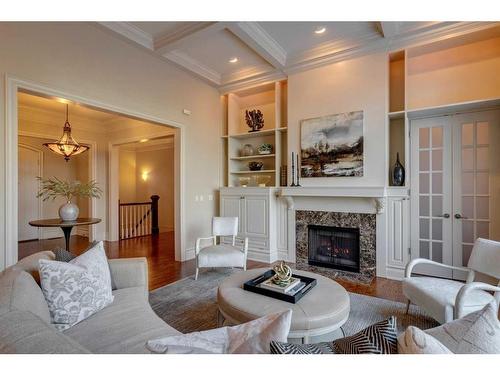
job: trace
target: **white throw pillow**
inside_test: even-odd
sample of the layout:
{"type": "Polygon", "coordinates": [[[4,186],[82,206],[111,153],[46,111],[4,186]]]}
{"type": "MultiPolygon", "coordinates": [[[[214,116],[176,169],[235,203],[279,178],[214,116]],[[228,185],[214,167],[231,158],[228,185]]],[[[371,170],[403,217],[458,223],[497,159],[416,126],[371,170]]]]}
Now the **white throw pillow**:
{"type": "Polygon", "coordinates": [[[482,309],[471,313],[459,319],[446,323],[441,326],[427,330],[426,333],[433,336],[442,343],[452,352],[456,354],[500,354],[500,323],[498,319],[498,308],[495,302],[491,302],[482,309]]]}
{"type": "Polygon", "coordinates": [[[39,268],[41,287],[49,308],[52,323],[61,331],[65,330],[90,316],[113,302],[110,271],[102,242],[100,242],[83,254],[69,262],[52,261],[43,259],[39,261],[39,268]]]}
{"type": "Polygon", "coordinates": [[[418,328],[410,325],[398,338],[398,354],[454,354],[449,349],[432,336],[426,333],[418,328]]]}
{"type": "Polygon", "coordinates": [[[270,353],[270,345],[271,341],[277,341],[286,342],[290,328],[292,312],[291,309],[283,312],[268,315],[250,322],[231,327],[225,327],[199,332],[195,332],[187,334],[162,338],[148,341],[147,348],[153,352],[160,353],[175,354],[186,353],[241,354],[262,354],[270,353]]]}

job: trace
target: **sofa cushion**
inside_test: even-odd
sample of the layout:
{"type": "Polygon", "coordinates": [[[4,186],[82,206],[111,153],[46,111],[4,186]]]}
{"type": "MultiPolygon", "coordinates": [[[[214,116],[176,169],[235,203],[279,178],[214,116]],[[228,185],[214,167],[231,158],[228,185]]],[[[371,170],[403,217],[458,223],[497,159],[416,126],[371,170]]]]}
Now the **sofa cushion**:
{"type": "Polygon", "coordinates": [[[20,269],[25,271],[32,275],[37,284],[40,284],[39,267],[39,260],[43,259],[46,260],[54,260],[56,255],[51,251],[42,251],[28,256],[20,260],[12,267],[20,269]]]}
{"type": "Polygon", "coordinates": [[[50,315],[47,303],[38,285],[30,274],[22,270],[15,267],[11,267],[0,273],[0,315],[7,312],[17,309],[23,311],[28,311],[37,316],[45,322],[50,324],[50,315]]]}
{"type": "Polygon", "coordinates": [[[333,346],[336,354],[397,354],[397,339],[396,318],[392,315],[389,319],[376,323],[362,330],[354,335],[333,341],[333,346]]]}
{"type": "MultiPolygon", "coordinates": [[[[408,297],[412,302],[422,307],[435,319],[441,323],[453,320],[453,315],[456,297],[459,291],[465,284],[461,282],[452,280],[429,277],[412,277],[403,279],[402,286],[404,295],[408,297]]],[[[493,296],[482,290],[474,290],[466,294],[464,309],[465,314],[479,310],[493,300],[493,296]]]]}
{"type": "Polygon", "coordinates": [[[52,322],[59,330],[64,330],[102,309],[113,301],[109,266],[102,242],[98,242],[94,247],[67,263],[56,261],[40,260],[39,262],[42,291],[48,304],[52,322]]]}
{"type": "Polygon", "coordinates": [[[89,353],[90,352],[70,338],[59,332],[31,312],[14,309],[0,316],[0,353],[23,354],[46,354],[50,353],[67,354],[89,353]]]}
{"type": "Polygon", "coordinates": [[[500,323],[498,319],[498,307],[494,301],[480,310],[469,314],[461,318],[438,327],[427,330],[425,332],[434,337],[447,347],[452,352],[458,354],[500,354],[500,323]]]}
{"type": "Polygon", "coordinates": [[[288,336],[291,322],[292,310],[286,310],[282,312],[270,314],[255,320],[242,324],[234,326],[229,326],[198,332],[194,332],[177,336],[164,337],[156,340],[152,340],[147,343],[147,347],[152,351],[158,353],[179,353],[179,348],[191,349],[191,353],[210,352],[217,354],[266,354],[270,353],[270,343],[275,340],[280,341],[286,340],[288,336]]]}
{"type": "Polygon", "coordinates": [[[113,292],[114,302],[90,317],[68,329],[64,333],[94,353],[150,353],[146,348],[146,342],[151,339],[180,334],[180,332],[169,326],[154,313],[144,295],[144,287],[136,287],[117,290],[113,292]]]}
{"type": "Polygon", "coordinates": [[[452,352],[435,338],[416,327],[410,325],[398,338],[398,354],[452,354],[452,352]]]}

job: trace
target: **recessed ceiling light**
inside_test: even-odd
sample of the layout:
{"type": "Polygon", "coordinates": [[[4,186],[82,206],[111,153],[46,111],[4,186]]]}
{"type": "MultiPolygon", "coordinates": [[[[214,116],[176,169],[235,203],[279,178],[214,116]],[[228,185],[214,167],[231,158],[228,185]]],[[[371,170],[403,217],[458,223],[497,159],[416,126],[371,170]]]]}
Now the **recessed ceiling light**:
{"type": "Polygon", "coordinates": [[[143,143],[148,142],[149,139],[142,139],[138,142],[143,143]]]}
{"type": "Polygon", "coordinates": [[[238,58],[236,57],[234,57],[230,59],[229,60],[230,63],[234,63],[238,62],[238,58]]]}
{"type": "Polygon", "coordinates": [[[323,34],[326,30],[326,28],[324,27],[319,27],[314,31],[316,35],[317,34],[323,34]]]}

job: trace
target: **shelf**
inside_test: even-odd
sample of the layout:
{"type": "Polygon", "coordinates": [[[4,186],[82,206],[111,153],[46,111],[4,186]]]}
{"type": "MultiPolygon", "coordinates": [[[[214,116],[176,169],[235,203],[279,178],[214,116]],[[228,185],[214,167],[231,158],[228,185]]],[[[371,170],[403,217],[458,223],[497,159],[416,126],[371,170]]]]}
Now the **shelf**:
{"type": "Polygon", "coordinates": [[[256,132],[247,133],[243,133],[232,135],[227,136],[230,138],[242,139],[258,137],[271,135],[275,133],[277,129],[267,129],[269,130],[264,130],[256,132]]]}
{"type": "Polygon", "coordinates": [[[403,119],[405,116],[405,111],[397,111],[395,112],[389,112],[388,115],[389,119],[403,119]]]}
{"type": "Polygon", "coordinates": [[[234,160],[241,161],[254,159],[269,158],[275,157],[275,154],[263,154],[261,155],[244,156],[240,157],[232,157],[229,159],[234,160]]]}
{"type": "Polygon", "coordinates": [[[247,174],[264,173],[275,173],[275,170],[260,170],[256,171],[237,171],[229,172],[232,174],[247,174]]]}
{"type": "Polygon", "coordinates": [[[286,127],[279,127],[281,128],[277,128],[276,131],[283,132],[287,132],[288,128],[286,127]]]}

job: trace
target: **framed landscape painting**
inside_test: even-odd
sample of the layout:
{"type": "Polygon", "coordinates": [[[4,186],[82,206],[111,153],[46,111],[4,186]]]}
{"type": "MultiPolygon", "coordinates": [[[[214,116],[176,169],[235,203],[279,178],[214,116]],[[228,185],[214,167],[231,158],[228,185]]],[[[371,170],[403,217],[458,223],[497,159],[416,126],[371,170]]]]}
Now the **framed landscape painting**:
{"type": "Polygon", "coordinates": [[[315,118],[301,121],[301,177],[363,177],[363,111],[355,111],[315,118]]]}

